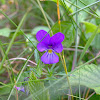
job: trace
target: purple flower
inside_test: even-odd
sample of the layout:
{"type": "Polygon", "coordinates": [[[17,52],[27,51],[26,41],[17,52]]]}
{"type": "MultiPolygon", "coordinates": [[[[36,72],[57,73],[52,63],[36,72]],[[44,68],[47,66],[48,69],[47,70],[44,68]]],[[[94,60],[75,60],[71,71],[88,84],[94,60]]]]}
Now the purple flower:
{"type": "Polygon", "coordinates": [[[19,91],[25,92],[25,91],[24,87],[19,87],[15,86],[15,88],[19,91]]]}
{"type": "Polygon", "coordinates": [[[42,30],[41,30],[37,32],[36,37],[39,42],[37,46],[37,48],[40,52],[47,51],[42,55],[41,59],[43,63],[44,62],[46,64],[50,64],[57,63],[59,61],[59,57],[55,54],[55,52],[58,53],[62,52],[63,48],[62,44],[61,43],[64,39],[64,35],[60,32],[57,33],[51,37],[50,36],[46,31],[42,30]]]}

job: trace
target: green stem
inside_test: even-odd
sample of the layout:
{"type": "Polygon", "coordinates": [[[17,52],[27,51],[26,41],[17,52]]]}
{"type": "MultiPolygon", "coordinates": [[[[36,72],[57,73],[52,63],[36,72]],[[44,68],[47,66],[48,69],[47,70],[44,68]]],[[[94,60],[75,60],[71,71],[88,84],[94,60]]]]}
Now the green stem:
{"type": "Polygon", "coordinates": [[[62,55],[63,57],[63,64],[65,72],[67,76],[68,85],[69,85],[70,92],[72,96],[72,100],[73,100],[73,95],[70,83],[69,81],[67,68],[65,60],[64,54],[62,55]]]}
{"type": "MultiPolygon", "coordinates": [[[[76,25],[77,23],[76,28],[76,35],[75,48],[75,65],[74,65],[76,68],[77,64],[77,54],[78,42],[78,26],[77,28],[78,22],[78,13],[76,13],[76,25]]],[[[77,6],[78,1],[76,0],[76,4],[77,6]]],[[[76,11],[77,11],[77,7],[76,6],[76,11]]]]}
{"type": "MultiPolygon", "coordinates": [[[[44,12],[48,19],[51,23],[52,25],[56,24],[54,22],[48,14],[44,11],[44,12]]],[[[36,7],[40,9],[39,5],[34,1],[31,0],[31,3],[34,4],[35,4],[36,7]]],[[[33,5],[33,6],[34,6],[35,5],[33,5]]]]}
{"type": "Polygon", "coordinates": [[[50,26],[49,22],[46,16],[41,4],[39,0],[36,1],[38,2],[41,12],[42,12],[45,19],[50,30],[51,30],[51,34],[53,35],[53,33],[50,26]]]}
{"type": "MultiPolygon", "coordinates": [[[[59,29],[61,33],[61,28],[60,15],[59,4],[59,0],[57,0],[57,11],[58,19],[59,29]]],[[[61,58],[61,56],[60,56],[63,64],[66,75],[68,74],[67,69],[66,62],[65,61],[64,52],[61,58]]],[[[70,91],[71,95],[74,95],[72,93],[72,91],[71,86],[69,80],[68,76],[67,75],[67,79],[70,91]]],[[[73,96],[72,96],[72,100],[73,100],[73,96]]]]}
{"type": "MultiPolygon", "coordinates": [[[[78,13],[77,13],[76,14],[76,25],[77,23],[76,28],[76,37],[75,50],[75,63],[74,67],[78,66],[77,65],[77,55],[78,43],[78,29],[77,24],[79,26],[78,17],[78,13]]],[[[80,98],[81,98],[80,85],[80,69],[79,71],[79,99],[82,100],[80,98]]],[[[78,4],[78,0],[76,0],[76,5],[78,4]]],[[[77,12],[78,9],[76,6],[76,12],[77,12]]]]}

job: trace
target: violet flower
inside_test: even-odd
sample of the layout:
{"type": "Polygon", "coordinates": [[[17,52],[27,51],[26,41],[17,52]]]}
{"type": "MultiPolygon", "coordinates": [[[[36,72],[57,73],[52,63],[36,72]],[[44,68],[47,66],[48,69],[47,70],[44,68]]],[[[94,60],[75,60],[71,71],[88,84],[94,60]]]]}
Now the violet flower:
{"type": "Polygon", "coordinates": [[[54,53],[58,53],[62,52],[63,48],[62,44],[61,43],[64,39],[64,35],[60,32],[57,33],[51,37],[50,36],[46,31],[42,30],[41,30],[37,32],[36,37],[39,42],[37,46],[37,48],[40,52],[47,51],[42,55],[41,59],[43,63],[44,62],[46,64],[51,64],[59,62],[59,56],[58,58],[57,54],[54,53]]]}
{"type": "Polygon", "coordinates": [[[19,87],[15,86],[15,88],[19,91],[25,92],[25,91],[24,87],[19,87]]]}

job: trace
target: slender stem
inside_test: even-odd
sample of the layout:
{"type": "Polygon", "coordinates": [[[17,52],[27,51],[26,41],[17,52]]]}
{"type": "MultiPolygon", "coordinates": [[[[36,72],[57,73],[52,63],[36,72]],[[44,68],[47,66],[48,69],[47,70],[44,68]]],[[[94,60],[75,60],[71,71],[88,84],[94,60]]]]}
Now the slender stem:
{"type": "MultiPolygon", "coordinates": [[[[37,0],[38,3],[42,13],[43,13],[43,15],[45,19],[50,30],[51,30],[51,28],[48,20],[46,16],[45,17],[45,13],[39,0],[37,0]]],[[[51,31],[52,36],[53,34],[53,32],[51,31]]]]}
{"type": "Polygon", "coordinates": [[[57,0],[57,9],[58,21],[59,26],[60,24],[60,15],[59,4],[59,0],[57,0]]]}
{"type": "MultiPolygon", "coordinates": [[[[74,4],[73,2],[70,2],[69,0],[65,0],[67,2],[70,4],[78,8],[84,10],[86,12],[91,15],[95,17],[100,18],[99,15],[97,15],[98,14],[93,11],[95,14],[92,13],[87,11],[87,10],[83,9],[80,7],[74,4]],[[96,15],[95,15],[96,14],[96,15]]],[[[86,8],[92,9],[88,7],[92,6],[93,5],[99,2],[99,1],[98,1],[89,6],[88,6],[86,8]]],[[[40,0],[40,1],[48,1],[48,0],[40,0]]],[[[74,14],[75,15],[75,13],[72,13],[70,15],[73,15],[74,14]]],[[[64,0],[63,1],[64,2],[64,0]]],[[[80,11],[81,11],[81,10],[80,11]]],[[[79,11],[78,12],[79,12],[79,11]]]]}
{"type": "MultiPolygon", "coordinates": [[[[77,55],[78,43],[78,13],[76,13],[75,20],[76,18],[76,28],[75,26],[76,30],[76,34],[75,38],[76,36],[75,43],[75,50],[73,60],[72,70],[74,70],[74,69],[77,65],[77,55]]],[[[77,6],[77,2],[79,1],[76,0],[76,6],[77,6]]],[[[77,11],[77,7],[76,7],[76,11],[77,11]]]]}
{"type": "Polygon", "coordinates": [[[86,89],[88,88],[85,88],[83,94],[83,98],[85,98],[86,89]]]}
{"type": "MultiPolygon", "coordinates": [[[[94,14],[91,14],[93,13],[86,11],[88,10],[83,9],[80,7],[74,4],[68,0],[65,0],[65,1],[74,6],[78,8],[83,10],[89,14],[95,17],[100,18],[100,17],[99,17],[94,14]]],[[[75,13],[71,13],[70,16],[74,14],[75,16],[75,13]]],[[[87,9],[89,7],[88,5],[87,9]]],[[[92,5],[91,4],[91,6],[92,6],[92,5]]],[[[81,11],[81,10],[80,9],[80,11],[81,11]]],[[[79,12],[79,11],[78,10],[78,12],[79,12]]]]}
{"type": "MultiPolygon", "coordinates": [[[[75,51],[75,49],[73,48],[63,48],[63,50],[75,51]]],[[[81,52],[84,50],[79,49],[76,51],[81,52]]],[[[87,50],[86,53],[90,53],[91,52],[87,50]]]]}
{"type": "MultiPolygon", "coordinates": [[[[44,11],[44,12],[48,19],[51,23],[53,26],[55,24],[51,17],[44,11]]],[[[40,9],[39,5],[34,1],[36,0],[33,1],[31,0],[32,4],[35,4],[36,7],[40,9]]],[[[40,1],[41,1],[42,0],[40,0],[40,1]]]]}
{"type": "Polygon", "coordinates": [[[72,100],[73,100],[73,95],[71,87],[68,76],[67,68],[64,55],[63,53],[63,63],[65,72],[67,76],[67,79],[70,90],[70,92],[72,96],[72,100]]]}
{"type": "MultiPolygon", "coordinates": [[[[74,96],[73,97],[77,98],[74,100],[78,100],[79,97],[73,95],[74,96]]],[[[81,100],[86,100],[88,99],[81,98],[81,100]]],[[[66,94],[64,95],[73,96],[69,94],[68,94],[66,94]]]]}
{"type": "MultiPolygon", "coordinates": [[[[74,67],[78,66],[77,65],[77,55],[78,43],[78,29],[77,25],[79,25],[78,18],[78,13],[77,13],[76,14],[76,25],[77,23],[76,28],[76,35],[75,48],[75,63],[74,67]]],[[[80,85],[80,69],[79,72],[79,99],[81,100],[80,85]]],[[[78,0],[76,0],[76,5],[78,4],[78,0]]],[[[77,12],[78,9],[76,6],[76,12],[77,12]]]]}
{"type": "MultiPolygon", "coordinates": [[[[91,11],[99,17],[99,16],[94,10],[89,7],[88,7],[91,11]]],[[[87,6],[83,1],[79,0],[80,2],[86,6],[87,6]]]]}
{"type": "MultiPolygon", "coordinates": [[[[71,95],[73,95],[72,92],[71,86],[69,80],[68,76],[67,73],[68,75],[66,63],[65,61],[64,52],[61,58],[64,68],[65,72],[67,76],[67,79],[70,90],[71,95]],[[63,57],[63,58],[62,59],[62,57],[63,57]]],[[[61,31],[61,26],[60,19],[60,15],[59,4],[59,0],[57,0],[57,12],[58,18],[58,22],[60,29],[60,33],[61,31]]],[[[73,100],[73,96],[72,96],[72,100],[73,100]]],[[[60,54],[60,56],[61,56],[61,55],[60,54]]]]}
{"type": "MultiPolygon", "coordinates": [[[[10,60],[14,60],[12,61],[18,60],[22,60],[26,61],[28,59],[24,58],[19,57],[15,58],[8,59],[10,60]]],[[[27,61],[37,66],[38,65],[34,62],[30,60],[27,61]]]]}
{"type": "Polygon", "coordinates": [[[79,71],[79,100],[81,100],[81,95],[80,84],[80,69],[79,71]]]}
{"type": "MultiPolygon", "coordinates": [[[[16,90],[16,100],[18,100],[18,96],[17,87],[16,90]]],[[[15,83],[15,87],[16,85],[16,81],[14,79],[15,83]]]]}
{"type": "MultiPolygon", "coordinates": [[[[76,25],[77,23],[76,28],[76,35],[75,48],[75,68],[77,65],[77,54],[78,42],[78,29],[77,25],[79,24],[78,21],[78,13],[76,13],[76,25]]],[[[78,1],[76,0],[76,4],[77,6],[78,1]]],[[[77,11],[77,7],[76,6],[76,11],[77,11]]]]}
{"type": "Polygon", "coordinates": [[[89,97],[91,97],[97,92],[93,92],[88,98],[85,99],[87,100],[91,98],[89,97]]]}
{"type": "Polygon", "coordinates": [[[16,100],[18,100],[18,93],[16,88],[16,100]]]}
{"type": "Polygon", "coordinates": [[[90,90],[90,88],[89,88],[86,94],[85,99],[88,97],[90,90]]]}
{"type": "Polygon", "coordinates": [[[95,4],[99,3],[100,1],[100,0],[98,1],[97,1],[84,7],[71,14],[69,15],[73,15],[76,14],[76,13],[81,11],[89,7],[94,5],[95,4]]]}

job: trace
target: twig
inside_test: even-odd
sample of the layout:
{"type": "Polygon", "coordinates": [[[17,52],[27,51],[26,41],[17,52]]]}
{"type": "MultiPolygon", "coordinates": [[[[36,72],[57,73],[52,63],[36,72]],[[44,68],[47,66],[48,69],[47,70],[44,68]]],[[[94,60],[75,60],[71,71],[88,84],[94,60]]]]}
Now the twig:
{"type": "Polygon", "coordinates": [[[90,88],[89,88],[86,94],[85,98],[87,98],[89,94],[90,90],[90,88]]]}
{"type": "MultiPolygon", "coordinates": [[[[73,48],[63,48],[63,50],[75,51],[75,49],[73,48]]],[[[77,49],[78,52],[83,52],[83,50],[77,49]]],[[[86,51],[86,53],[89,53],[89,51],[86,51]]]]}
{"type": "Polygon", "coordinates": [[[95,93],[94,91],[87,99],[87,100],[91,98],[89,97],[92,97],[95,93]]]}
{"type": "MultiPolygon", "coordinates": [[[[80,98],[79,97],[73,95],[67,94],[64,95],[72,96],[76,98],[80,98]]],[[[88,99],[81,98],[82,100],[86,100],[88,99]]]]}
{"type": "Polygon", "coordinates": [[[74,56],[72,66],[72,70],[74,70],[75,62],[75,58],[76,58],[74,53],[74,56]]]}
{"type": "MultiPolygon", "coordinates": [[[[28,60],[25,58],[12,58],[8,60],[22,60],[26,61],[28,60]]],[[[29,62],[37,66],[38,65],[34,62],[30,60],[27,61],[29,62]]],[[[13,63],[12,61],[11,63],[13,63]]]]}
{"type": "Polygon", "coordinates": [[[84,89],[83,98],[85,98],[86,89],[88,88],[86,88],[84,89]]]}

